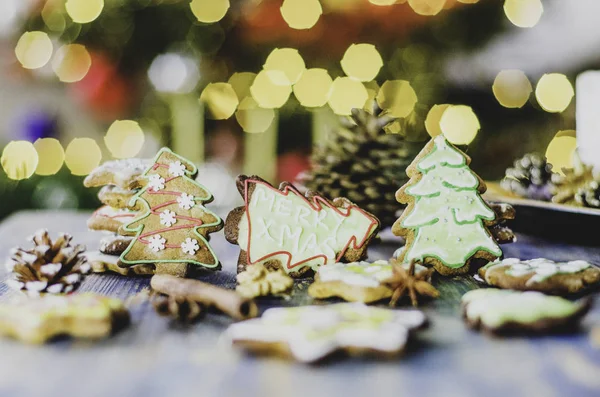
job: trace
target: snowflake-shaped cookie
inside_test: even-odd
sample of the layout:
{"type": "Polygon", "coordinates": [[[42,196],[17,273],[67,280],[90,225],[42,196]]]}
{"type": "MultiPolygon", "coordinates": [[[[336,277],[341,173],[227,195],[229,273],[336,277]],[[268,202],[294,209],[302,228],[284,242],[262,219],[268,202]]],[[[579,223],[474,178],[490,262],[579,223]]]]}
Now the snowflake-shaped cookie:
{"type": "Polygon", "coordinates": [[[158,191],[164,189],[165,187],[165,179],[160,176],[161,175],[155,174],[153,174],[149,176],[148,184],[150,189],[154,191],[158,191]]]}
{"type": "Polygon", "coordinates": [[[174,161],[176,162],[171,162],[169,165],[169,174],[175,177],[184,176],[186,168],[185,167],[180,161],[174,161]]]}
{"type": "Polygon", "coordinates": [[[176,223],[177,221],[176,217],[176,213],[168,209],[160,213],[160,221],[161,225],[163,225],[169,227],[176,223]]]}
{"type": "Polygon", "coordinates": [[[182,243],[181,244],[181,249],[186,253],[190,255],[195,255],[195,254],[199,249],[200,248],[197,240],[190,238],[186,238],[186,240],[182,243]]]}
{"type": "Polygon", "coordinates": [[[177,199],[180,208],[187,210],[191,209],[195,204],[195,199],[193,195],[185,193],[182,193],[177,199]]]}
{"type": "Polygon", "coordinates": [[[151,249],[155,252],[158,252],[165,249],[166,239],[157,234],[149,238],[149,245],[151,249]]]}

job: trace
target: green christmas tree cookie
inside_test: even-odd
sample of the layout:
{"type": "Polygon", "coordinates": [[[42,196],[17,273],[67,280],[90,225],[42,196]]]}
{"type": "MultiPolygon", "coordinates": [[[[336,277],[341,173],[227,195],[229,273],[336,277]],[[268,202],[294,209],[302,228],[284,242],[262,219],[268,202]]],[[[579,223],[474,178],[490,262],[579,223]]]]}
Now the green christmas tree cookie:
{"type": "Polygon", "coordinates": [[[402,215],[394,224],[392,228],[393,233],[406,239],[406,244],[400,255],[400,259],[406,262],[415,259],[434,267],[441,275],[454,275],[468,273],[470,261],[478,257],[492,262],[502,255],[502,251],[488,230],[487,225],[492,224],[496,216],[494,212],[481,197],[487,188],[482,180],[469,168],[470,158],[447,141],[443,135],[439,135],[428,143],[407,169],[407,174],[411,180],[396,192],[398,202],[409,205],[402,215]]]}

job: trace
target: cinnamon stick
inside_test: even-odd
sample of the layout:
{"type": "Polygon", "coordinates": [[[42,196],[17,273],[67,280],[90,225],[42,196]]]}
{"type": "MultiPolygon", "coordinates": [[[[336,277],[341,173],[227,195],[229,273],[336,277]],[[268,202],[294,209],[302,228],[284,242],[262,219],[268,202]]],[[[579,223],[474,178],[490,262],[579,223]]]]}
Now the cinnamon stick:
{"type": "Polygon", "coordinates": [[[183,279],[175,276],[162,274],[153,276],[150,283],[153,290],[171,297],[192,300],[203,304],[206,306],[212,306],[233,318],[239,320],[256,317],[258,313],[257,307],[252,299],[244,298],[234,291],[215,286],[198,280],[188,279],[183,279]]]}

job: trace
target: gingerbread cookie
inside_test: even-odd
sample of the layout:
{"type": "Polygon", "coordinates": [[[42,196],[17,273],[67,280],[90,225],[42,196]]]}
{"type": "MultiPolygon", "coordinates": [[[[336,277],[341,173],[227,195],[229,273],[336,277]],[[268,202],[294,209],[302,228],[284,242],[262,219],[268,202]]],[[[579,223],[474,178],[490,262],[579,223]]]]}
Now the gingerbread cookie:
{"type": "Polygon", "coordinates": [[[129,158],[131,159],[124,159],[108,161],[95,168],[84,180],[84,186],[89,187],[98,187],[108,185],[115,185],[123,189],[134,189],[142,187],[144,183],[141,177],[145,170],[152,164],[151,160],[147,159],[129,158]]]}
{"type": "Polygon", "coordinates": [[[151,264],[144,264],[123,268],[120,263],[119,256],[104,254],[98,251],[88,251],[83,253],[91,267],[92,271],[95,273],[102,273],[111,272],[120,274],[124,276],[147,275],[153,275],[156,271],[155,266],[151,264]]]}
{"type": "Polygon", "coordinates": [[[248,177],[242,175],[237,178],[237,187],[245,202],[245,206],[236,208],[227,217],[225,228],[225,236],[230,243],[239,245],[241,250],[238,262],[238,272],[243,272],[248,265],[261,263],[270,268],[280,268],[293,277],[299,277],[306,273],[311,273],[320,266],[340,262],[349,262],[362,260],[366,255],[367,246],[376,235],[380,227],[379,219],[344,198],[337,198],[331,201],[313,192],[309,192],[303,195],[290,183],[285,182],[277,189],[257,176],[248,177]]]}
{"type": "MultiPolygon", "coordinates": [[[[336,263],[319,268],[315,276],[315,282],[311,284],[308,290],[308,294],[313,298],[322,299],[333,297],[338,297],[347,301],[369,303],[392,297],[393,290],[383,283],[383,282],[393,276],[392,265],[389,261],[380,260],[371,263],[366,261],[347,263],[336,263]]],[[[416,271],[419,273],[428,270],[424,267],[417,264],[416,271]]]]}
{"type": "Polygon", "coordinates": [[[132,242],[133,238],[129,236],[121,236],[117,234],[112,234],[103,237],[100,241],[99,250],[101,253],[109,255],[121,255],[130,244],[132,242]]]}
{"type": "Polygon", "coordinates": [[[107,206],[119,209],[125,209],[138,210],[142,209],[141,205],[136,202],[132,209],[129,205],[130,201],[138,192],[138,190],[134,190],[124,189],[114,185],[107,185],[102,187],[98,193],[98,197],[101,202],[107,206]]]}
{"type": "Polygon", "coordinates": [[[502,255],[502,251],[490,233],[487,225],[495,220],[496,214],[480,196],[486,191],[485,183],[469,169],[470,158],[447,141],[443,135],[439,135],[428,143],[407,169],[407,174],[410,178],[409,182],[398,190],[395,197],[400,203],[408,204],[402,215],[394,224],[392,228],[393,233],[406,239],[405,249],[401,253],[400,259],[405,262],[415,259],[434,267],[441,275],[455,275],[468,273],[470,261],[478,258],[488,261],[493,261],[502,255]]]}
{"type": "Polygon", "coordinates": [[[291,358],[304,363],[316,362],[337,351],[343,351],[352,355],[371,353],[386,357],[400,354],[404,350],[411,332],[426,325],[426,317],[421,311],[413,310],[409,311],[393,310],[371,307],[358,303],[341,303],[325,306],[311,306],[267,309],[261,318],[249,320],[231,325],[225,333],[233,344],[251,352],[268,354],[291,358]]]}
{"type": "Polygon", "coordinates": [[[103,206],[94,212],[87,222],[88,228],[92,230],[113,232],[114,233],[118,232],[120,227],[138,216],[138,212],[127,209],[117,209],[107,206],[103,206]]]}
{"type": "Polygon", "coordinates": [[[580,260],[565,262],[556,262],[542,258],[522,261],[516,258],[509,258],[493,262],[479,270],[480,277],[490,285],[506,289],[521,290],[531,290],[560,295],[578,292],[587,286],[596,284],[600,282],[600,269],[588,262],[580,260]]]}
{"type": "Polygon", "coordinates": [[[265,268],[261,263],[247,267],[247,269],[236,276],[237,284],[236,290],[241,296],[252,298],[262,296],[289,296],[294,286],[294,281],[281,269],[274,270],[265,268]]]}
{"type": "Polygon", "coordinates": [[[525,291],[527,292],[495,289],[480,289],[467,292],[462,298],[463,314],[468,325],[473,328],[479,328],[489,333],[498,334],[514,332],[527,332],[540,333],[565,330],[575,328],[581,319],[588,311],[590,307],[590,300],[574,302],[555,296],[549,296],[536,291],[525,291]]]}
{"type": "Polygon", "coordinates": [[[140,202],[145,210],[140,211],[140,215],[121,227],[120,234],[133,235],[134,239],[127,249],[120,256],[120,265],[124,267],[146,264],[156,264],[158,270],[173,269],[172,274],[188,273],[188,265],[215,270],[220,269],[220,263],[209,243],[209,234],[221,230],[224,222],[203,205],[212,202],[213,196],[207,189],[192,179],[197,172],[196,166],[191,162],[177,155],[167,148],[162,148],[151,165],[142,176],[148,183],[131,199],[130,206],[140,202]]]}
{"type": "Polygon", "coordinates": [[[129,313],[120,300],[90,293],[74,295],[48,295],[42,298],[24,300],[8,304],[0,304],[0,333],[27,343],[40,344],[60,335],[68,335],[79,338],[98,339],[106,337],[129,323],[129,313]]]}

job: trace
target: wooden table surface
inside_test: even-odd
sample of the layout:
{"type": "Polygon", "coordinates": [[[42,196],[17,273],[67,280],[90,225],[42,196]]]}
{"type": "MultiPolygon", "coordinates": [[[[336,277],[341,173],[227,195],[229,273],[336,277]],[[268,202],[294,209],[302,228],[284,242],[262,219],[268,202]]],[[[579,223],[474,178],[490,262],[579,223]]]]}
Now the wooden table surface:
{"type": "MultiPolygon", "coordinates": [[[[466,329],[460,316],[459,303],[462,294],[478,285],[472,278],[445,279],[437,285],[442,297],[422,307],[432,320],[429,329],[420,334],[403,357],[390,361],[381,361],[374,358],[347,358],[313,366],[302,365],[271,358],[255,358],[232,349],[220,335],[231,320],[221,315],[211,315],[203,321],[186,328],[157,316],[147,302],[130,301],[132,325],[111,338],[95,343],[62,339],[43,346],[27,346],[9,339],[0,339],[0,396],[116,396],[178,397],[183,396],[339,396],[365,395],[432,396],[600,396],[600,348],[591,344],[590,333],[592,326],[600,326],[600,305],[586,317],[580,333],[562,336],[494,338],[466,329]]],[[[96,249],[99,234],[87,231],[85,223],[89,213],[61,212],[21,212],[7,219],[0,225],[0,255],[6,256],[11,247],[28,244],[25,239],[43,226],[54,233],[62,231],[74,234],[74,241],[96,249]]],[[[519,242],[504,247],[505,256],[524,258],[545,257],[556,260],[584,259],[600,263],[600,247],[586,247],[551,243],[534,237],[519,235],[519,242]]],[[[88,276],[79,291],[93,291],[125,299],[148,287],[149,279],[105,274],[88,276]]],[[[222,233],[213,235],[212,244],[224,265],[224,270],[203,279],[228,287],[233,287],[237,248],[226,242],[222,233]]],[[[261,300],[260,309],[279,304],[288,305],[309,304],[312,299],[296,287],[292,301],[261,300]]],[[[397,242],[387,240],[370,250],[371,260],[389,258],[398,246],[397,242]]],[[[3,283],[0,287],[1,301],[14,294],[3,283]]],[[[2,281],[7,277],[3,266],[2,281]]]]}

